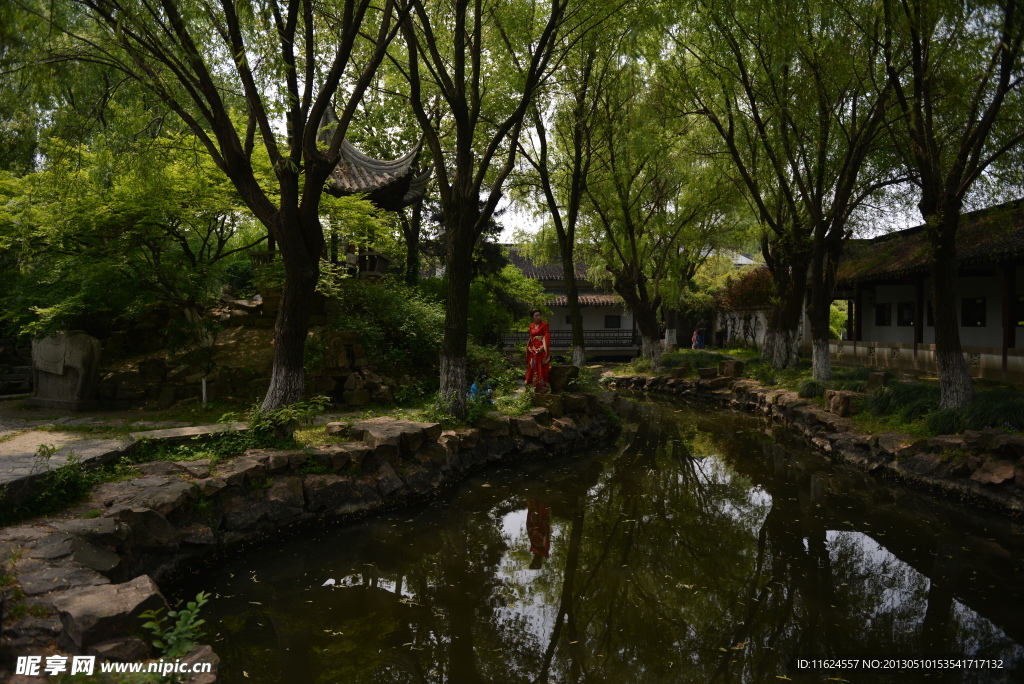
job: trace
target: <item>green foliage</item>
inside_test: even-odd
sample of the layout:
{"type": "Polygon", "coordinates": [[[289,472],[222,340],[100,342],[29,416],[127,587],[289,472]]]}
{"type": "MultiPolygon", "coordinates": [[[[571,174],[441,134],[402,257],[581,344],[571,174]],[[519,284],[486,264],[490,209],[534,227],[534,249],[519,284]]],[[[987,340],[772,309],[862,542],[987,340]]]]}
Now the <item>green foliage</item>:
{"type": "Polygon", "coordinates": [[[799,382],[797,393],[800,398],[811,398],[823,396],[825,389],[825,385],[818,381],[811,379],[805,379],[799,382]]]}
{"type": "Polygon", "coordinates": [[[897,382],[875,389],[867,398],[865,404],[867,411],[876,416],[898,415],[903,421],[912,421],[938,408],[939,394],[939,388],[919,383],[897,382]]]}
{"type": "Polygon", "coordinates": [[[322,395],[318,395],[305,401],[284,405],[268,411],[261,410],[258,406],[253,406],[248,415],[249,430],[246,437],[250,440],[261,444],[291,434],[299,424],[311,424],[315,417],[323,412],[330,403],[330,398],[322,395]]]}
{"type": "Polygon", "coordinates": [[[831,339],[841,339],[843,333],[846,329],[848,304],[846,300],[836,300],[831,303],[829,314],[829,327],[831,339]]]}
{"type": "Polygon", "coordinates": [[[358,279],[348,279],[339,285],[339,312],[330,327],[336,330],[353,330],[358,332],[369,359],[375,367],[391,372],[404,370],[424,376],[427,369],[436,367],[443,337],[444,307],[437,301],[423,294],[419,289],[410,287],[399,281],[388,278],[381,281],[372,282],[358,279]]]}
{"type": "Polygon", "coordinates": [[[925,417],[925,425],[928,432],[933,435],[946,434],[956,434],[962,430],[962,420],[961,411],[954,409],[946,409],[933,412],[925,417]]]}
{"type": "Polygon", "coordinates": [[[767,386],[773,386],[779,383],[778,374],[771,364],[762,360],[758,359],[747,364],[745,371],[747,375],[755,380],[762,385],[767,386]]]}
{"type": "Polygon", "coordinates": [[[240,250],[256,245],[263,236],[218,168],[206,155],[197,155],[187,149],[195,142],[191,137],[170,135],[145,142],[119,139],[112,133],[95,139],[88,148],[56,140],[47,143],[46,166],[19,179],[9,179],[0,186],[0,248],[17,256],[17,267],[9,274],[8,295],[0,304],[0,314],[18,333],[39,335],[73,327],[99,332],[116,320],[132,320],[157,304],[181,311],[206,302],[219,294],[219,286],[226,278],[225,267],[239,260],[240,250]]]}
{"type": "MultiPolygon", "coordinates": [[[[513,329],[525,329],[529,323],[528,312],[530,308],[538,308],[545,314],[550,313],[543,303],[549,297],[539,281],[525,277],[519,269],[511,265],[506,265],[495,273],[481,275],[470,285],[468,321],[469,336],[478,343],[492,345],[498,342],[502,334],[513,329]]],[[[421,290],[438,302],[443,302],[448,282],[443,278],[425,279],[420,285],[421,290]]]]}
{"type": "Polygon", "coordinates": [[[650,359],[642,357],[638,357],[625,364],[621,369],[627,373],[642,374],[653,372],[653,365],[650,359]]]}
{"type": "Polygon", "coordinates": [[[306,459],[299,471],[304,474],[327,474],[333,472],[332,468],[328,464],[318,461],[311,456],[306,459]]]}
{"type": "Polygon", "coordinates": [[[496,410],[506,415],[515,416],[523,415],[533,408],[533,396],[531,391],[527,389],[498,397],[494,402],[496,410]]]}
{"type": "Polygon", "coordinates": [[[180,610],[169,610],[166,615],[166,619],[172,622],[165,626],[165,618],[159,616],[162,610],[144,612],[139,616],[150,621],[141,625],[153,633],[153,645],[161,650],[165,658],[178,658],[184,655],[194,647],[202,634],[201,626],[206,622],[198,617],[200,610],[209,600],[209,594],[200,591],[193,601],[188,602],[185,608],[180,610]]]}
{"type": "Polygon", "coordinates": [[[1024,395],[1020,392],[1008,389],[996,389],[978,393],[973,401],[959,411],[962,418],[963,429],[976,430],[992,427],[1013,430],[1024,430],[1024,395]]]}
{"type": "Polygon", "coordinates": [[[58,450],[51,445],[41,445],[37,453],[37,469],[46,471],[41,479],[26,486],[32,487],[31,494],[18,505],[6,507],[0,513],[0,525],[7,525],[26,518],[53,513],[85,499],[92,486],[104,480],[105,473],[97,469],[88,469],[77,456],[72,453],[65,464],[57,468],[49,468],[49,459],[58,450]]]}
{"type": "Polygon", "coordinates": [[[689,374],[696,374],[696,369],[701,368],[716,367],[720,361],[728,360],[728,356],[718,353],[705,350],[682,349],[662,355],[662,365],[666,368],[686,368],[689,374]]]}

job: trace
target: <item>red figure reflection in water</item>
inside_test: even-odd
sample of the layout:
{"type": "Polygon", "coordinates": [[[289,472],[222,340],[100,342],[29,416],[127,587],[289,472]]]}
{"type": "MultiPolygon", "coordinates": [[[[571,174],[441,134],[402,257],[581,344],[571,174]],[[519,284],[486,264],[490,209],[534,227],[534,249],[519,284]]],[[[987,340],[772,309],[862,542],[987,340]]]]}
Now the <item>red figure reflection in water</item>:
{"type": "Polygon", "coordinates": [[[533,555],[533,559],[530,565],[530,569],[540,569],[544,559],[550,556],[551,530],[551,515],[550,506],[535,498],[528,501],[527,530],[531,546],[530,550],[533,555]]]}

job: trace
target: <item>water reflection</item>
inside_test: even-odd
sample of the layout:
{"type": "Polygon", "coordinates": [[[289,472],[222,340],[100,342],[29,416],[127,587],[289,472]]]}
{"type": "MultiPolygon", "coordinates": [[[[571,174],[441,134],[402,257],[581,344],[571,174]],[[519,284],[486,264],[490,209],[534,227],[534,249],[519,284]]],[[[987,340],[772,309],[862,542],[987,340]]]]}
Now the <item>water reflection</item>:
{"type": "Polygon", "coordinates": [[[826,674],[796,671],[794,657],[929,655],[1002,659],[1006,669],[861,676],[852,681],[1017,681],[1024,673],[1021,527],[877,481],[811,453],[752,417],[670,404],[637,404],[615,448],[554,464],[537,464],[484,473],[447,500],[329,534],[283,543],[208,574],[180,594],[211,589],[219,595],[208,610],[228,682],[763,682],[784,675],[800,681],[825,681],[826,674]]]}

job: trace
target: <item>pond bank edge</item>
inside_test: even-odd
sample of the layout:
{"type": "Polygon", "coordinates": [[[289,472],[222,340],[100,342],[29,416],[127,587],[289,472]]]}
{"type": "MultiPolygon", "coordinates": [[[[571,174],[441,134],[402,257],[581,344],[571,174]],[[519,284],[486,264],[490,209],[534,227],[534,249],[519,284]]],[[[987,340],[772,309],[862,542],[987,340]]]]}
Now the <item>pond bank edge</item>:
{"type": "MultiPolygon", "coordinates": [[[[100,517],[70,519],[44,518],[0,530],[0,552],[32,612],[4,625],[0,682],[12,676],[16,656],[53,655],[55,648],[67,654],[97,655],[100,660],[140,661],[150,657],[148,645],[139,638],[140,612],[167,604],[157,585],[229,553],[327,523],[345,522],[431,499],[469,475],[491,464],[557,457],[606,441],[619,431],[612,409],[614,393],[539,396],[543,405],[518,418],[491,412],[469,429],[441,430],[439,425],[382,418],[337,425],[337,433],[351,432],[362,440],[302,451],[255,449],[220,464],[203,478],[187,472],[188,462],[181,462],[183,472],[100,485],[92,496],[100,517]],[[127,600],[126,586],[134,593],[127,600]]],[[[205,684],[216,682],[216,674],[196,677],[188,681],[205,684]]],[[[209,646],[200,646],[203,658],[217,660],[209,646]]]]}
{"type": "Polygon", "coordinates": [[[857,466],[863,470],[1018,519],[1024,512],[1024,436],[1009,434],[1002,430],[992,429],[920,439],[898,432],[867,434],[857,432],[854,422],[829,412],[793,391],[764,387],[752,380],[724,377],[696,380],[677,379],[664,376],[605,376],[600,382],[610,390],[622,390],[696,398],[730,408],[762,415],[794,431],[812,445],[832,456],[857,466]]]}

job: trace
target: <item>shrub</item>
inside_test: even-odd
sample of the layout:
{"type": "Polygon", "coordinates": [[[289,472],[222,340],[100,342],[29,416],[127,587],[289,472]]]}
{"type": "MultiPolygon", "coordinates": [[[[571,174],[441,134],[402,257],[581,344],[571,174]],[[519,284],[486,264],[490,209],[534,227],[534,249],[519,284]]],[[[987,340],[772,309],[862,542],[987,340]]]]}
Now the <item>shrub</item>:
{"type": "Polygon", "coordinates": [[[339,312],[330,327],[337,330],[354,330],[358,332],[367,354],[374,366],[392,371],[400,369],[415,371],[436,367],[443,336],[444,308],[442,304],[425,296],[417,289],[393,280],[372,281],[346,278],[339,286],[339,312]]]}
{"type": "Polygon", "coordinates": [[[747,374],[761,384],[767,386],[772,386],[778,384],[778,378],[775,369],[768,363],[761,361],[751,362],[747,369],[747,374]]]}
{"type": "Polygon", "coordinates": [[[925,425],[928,432],[934,435],[945,434],[954,434],[960,432],[962,428],[962,418],[960,412],[954,409],[946,409],[933,412],[925,418],[925,425]]]}
{"type": "Polygon", "coordinates": [[[907,414],[916,414],[914,418],[938,407],[939,388],[917,383],[892,383],[874,390],[867,398],[865,405],[869,413],[878,416],[883,416],[899,414],[905,409],[909,409],[913,404],[914,409],[907,414]]]}
{"type": "Polygon", "coordinates": [[[822,396],[825,390],[825,385],[818,381],[811,379],[805,379],[800,382],[798,386],[798,396],[802,398],[812,398],[822,396]]]}
{"type": "Polygon", "coordinates": [[[652,363],[649,358],[639,357],[634,359],[624,366],[624,370],[633,373],[647,373],[652,371],[653,367],[652,363]]]}
{"type": "Polygon", "coordinates": [[[993,427],[1016,430],[1024,430],[1024,394],[1013,390],[1005,389],[997,389],[978,394],[972,402],[961,411],[962,429],[977,430],[989,427],[993,427]]]}

